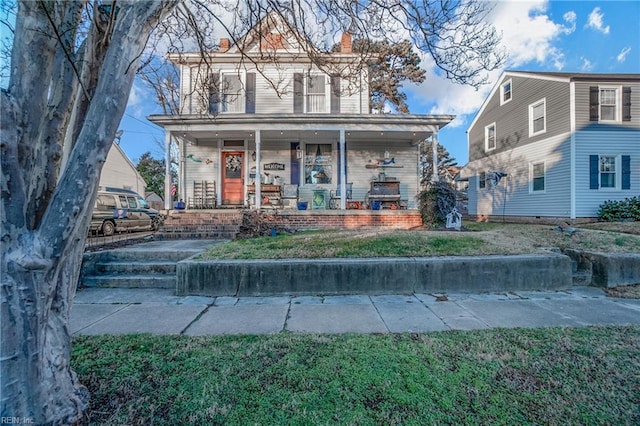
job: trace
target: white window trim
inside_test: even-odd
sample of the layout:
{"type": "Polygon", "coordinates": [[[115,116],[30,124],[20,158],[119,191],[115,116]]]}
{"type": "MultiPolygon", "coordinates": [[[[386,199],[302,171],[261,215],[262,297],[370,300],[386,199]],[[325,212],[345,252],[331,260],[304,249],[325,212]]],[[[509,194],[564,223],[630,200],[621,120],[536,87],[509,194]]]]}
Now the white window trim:
{"type": "Polygon", "coordinates": [[[309,78],[314,77],[323,76],[325,80],[325,107],[323,112],[312,112],[322,114],[326,113],[330,113],[330,86],[331,86],[329,77],[325,74],[319,73],[313,73],[307,74],[305,73],[304,77],[303,86],[304,102],[303,109],[304,113],[310,113],[308,110],[308,90],[309,78]]]}
{"type": "Polygon", "coordinates": [[[529,194],[542,194],[546,193],[547,185],[547,170],[546,161],[542,160],[543,161],[535,161],[529,163],[529,194]],[[544,190],[534,190],[534,166],[538,164],[543,164],[544,170],[543,178],[544,178],[544,190]]]}
{"type": "Polygon", "coordinates": [[[480,190],[485,190],[489,189],[489,185],[487,184],[488,178],[487,180],[487,176],[489,172],[485,171],[479,171],[478,174],[477,184],[477,188],[480,192],[480,190]],[[485,183],[483,188],[481,185],[482,178],[481,177],[484,172],[485,177],[484,181],[485,183]]]}
{"type": "Polygon", "coordinates": [[[620,154],[598,154],[598,181],[599,191],[620,191],[622,186],[622,159],[620,154]],[[601,157],[615,157],[615,187],[603,187],[601,177],[602,179],[602,173],[600,169],[600,161],[601,157]]]}
{"type": "Polygon", "coordinates": [[[529,137],[531,137],[542,134],[546,133],[547,114],[546,107],[546,98],[543,98],[529,105],[528,109],[529,127],[529,137]],[[533,108],[541,104],[543,105],[543,119],[544,125],[542,130],[535,132],[534,129],[534,125],[533,108]]]}
{"type": "Polygon", "coordinates": [[[488,152],[496,149],[497,147],[497,127],[495,122],[494,122],[486,126],[485,127],[485,141],[484,139],[485,145],[485,152],[488,152]],[[490,128],[493,127],[494,129],[494,142],[493,140],[494,145],[491,149],[489,146],[489,128],[490,128]]]}
{"type": "Polygon", "coordinates": [[[618,123],[622,121],[622,86],[608,85],[598,86],[598,116],[599,122],[608,123],[618,123]],[[602,102],[600,97],[602,90],[612,89],[616,91],[615,100],[616,98],[615,119],[611,120],[602,119],[602,102]]]}
{"type": "Polygon", "coordinates": [[[503,105],[509,102],[513,99],[513,86],[512,79],[509,79],[501,84],[500,87],[500,105],[503,105]],[[507,85],[511,86],[510,87],[510,97],[508,100],[504,100],[504,95],[505,91],[504,90],[507,85]]]}
{"type": "Polygon", "coordinates": [[[219,77],[220,84],[219,99],[219,105],[218,109],[219,113],[224,114],[238,114],[246,112],[246,71],[242,70],[220,70],[219,77]],[[223,104],[224,92],[223,88],[224,84],[224,75],[232,75],[239,76],[240,80],[241,90],[241,111],[223,111],[223,104]]]}

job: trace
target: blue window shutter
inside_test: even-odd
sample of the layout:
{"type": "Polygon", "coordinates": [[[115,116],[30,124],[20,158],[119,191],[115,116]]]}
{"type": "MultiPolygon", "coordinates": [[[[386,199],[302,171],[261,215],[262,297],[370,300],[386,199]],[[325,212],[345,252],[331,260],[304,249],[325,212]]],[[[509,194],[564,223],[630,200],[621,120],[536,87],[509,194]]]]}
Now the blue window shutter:
{"type": "Polygon", "coordinates": [[[256,103],[256,73],[246,73],[246,93],[245,102],[246,100],[245,109],[245,113],[255,113],[256,103]]]}
{"type": "Polygon", "coordinates": [[[590,86],[590,121],[599,121],[599,90],[598,86],[590,86]]]}
{"type": "Polygon", "coordinates": [[[599,189],[599,155],[589,155],[590,179],[590,189],[599,189]]]}
{"type": "Polygon", "coordinates": [[[628,155],[621,155],[622,165],[622,189],[631,189],[631,177],[630,156],[628,155]]]}
{"type": "Polygon", "coordinates": [[[290,170],[290,182],[295,185],[299,185],[299,180],[300,161],[297,157],[297,149],[300,145],[300,142],[290,142],[290,161],[291,165],[290,170]]]}

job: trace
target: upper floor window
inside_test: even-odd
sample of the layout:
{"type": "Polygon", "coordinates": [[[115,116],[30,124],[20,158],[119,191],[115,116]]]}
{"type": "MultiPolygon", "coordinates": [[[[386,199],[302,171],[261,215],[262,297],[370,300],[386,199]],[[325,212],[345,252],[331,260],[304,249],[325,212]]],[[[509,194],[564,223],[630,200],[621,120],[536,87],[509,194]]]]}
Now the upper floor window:
{"type": "Polygon", "coordinates": [[[301,73],[294,73],[294,88],[293,93],[294,113],[316,113],[339,112],[335,107],[339,108],[339,98],[335,96],[330,96],[330,89],[333,82],[333,78],[330,85],[328,76],[317,74],[305,75],[301,73]]]}
{"type": "Polygon", "coordinates": [[[213,73],[206,84],[209,91],[209,113],[216,114],[220,112],[227,113],[255,113],[255,96],[256,74],[252,72],[243,73],[233,72],[213,73]]]}
{"type": "Polygon", "coordinates": [[[485,127],[485,151],[495,150],[496,146],[496,125],[497,124],[493,123],[485,127]]]}
{"type": "Polygon", "coordinates": [[[323,75],[312,75],[307,78],[307,112],[313,113],[314,112],[326,112],[326,77],[323,75]]]}
{"type": "Polygon", "coordinates": [[[543,99],[533,104],[529,105],[529,136],[532,136],[546,132],[546,99],[543,99]]]}
{"type": "Polygon", "coordinates": [[[600,88],[600,121],[618,121],[617,118],[618,114],[617,114],[619,102],[618,101],[618,88],[600,88]]]}
{"type": "Polygon", "coordinates": [[[500,86],[500,104],[502,105],[508,102],[512,99],[512,81],[513,80],[509,79],[500,86]]]}
{"type": "Polygon", "coordinates": [[[631,121],[631,87],[609,86],[590,86],[590,121],[611,122],[631,121]]]}
{"type": "Polygon", "coordinates": [[[221,112],[240,113],[244,112],[245,103],[244,100],[243,86],[241,76],[237,74],[223,74],[221,92],[221,112]]]}
{"type": "Polygon", "coordinates": [[[539,162],[535,163],[530,163],[530,192],[541,192],[545,191],[545,184],[546,166],[544,162],[539,162]]]}

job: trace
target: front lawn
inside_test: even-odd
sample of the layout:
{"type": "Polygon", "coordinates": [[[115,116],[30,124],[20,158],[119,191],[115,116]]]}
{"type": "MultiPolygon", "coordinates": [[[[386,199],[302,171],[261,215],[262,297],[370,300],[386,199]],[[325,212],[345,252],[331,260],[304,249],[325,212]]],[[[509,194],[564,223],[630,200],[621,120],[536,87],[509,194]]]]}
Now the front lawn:
{"type": "Polygon", "coordinates": [[[590,327],[586,328],[512,329],[396,335],[354,335],[336,336],[281,333],[276,335],[231,337],[121,336],[87,336],[74,338],[73,366],[92,395],[88,416],[90,424],[291,424],[295,425],[360,424],[640,424],[640,327],[590,327]]]}
{"type": "Polygon", "coordinates": [[[383,230],[303,232],[299,233],[232,241],[227,243],[215,245],[202,255],[200,259],[251,259],[373,257],[420,257],[424,256],[520,254],[539,253],[550,248],[571,248],[612,253],[625,252],[640,252],[640,236],[631,234],[590,229],[583,229],[572,235],[567,235],[555,229],[550,225],[500,224],[494,223],[472,223],[466,225],[471,232],[413,230],[409,231],[383,230]]]}

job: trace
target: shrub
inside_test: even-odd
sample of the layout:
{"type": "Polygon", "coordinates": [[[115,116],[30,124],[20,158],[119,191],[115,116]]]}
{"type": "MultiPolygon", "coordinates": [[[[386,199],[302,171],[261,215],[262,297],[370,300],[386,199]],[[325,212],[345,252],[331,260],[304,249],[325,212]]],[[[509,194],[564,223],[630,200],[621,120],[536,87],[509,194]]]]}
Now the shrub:
{"type": "Polygon", "coordinates": [[[435,182],[430,184],[427,188],[418,194],[419,207],[422,216],[422,220],[425,225],[434,226],[442,225],[446,223],[446,217],[456,205],[456,191],[451,185],[445,182],[435,182]]]}
{"type": "Polygon", "coordinates": [[[607,200],[599,207],[598,216],[598,220],[611,222],[625,220],[631,220],[640,221],[640,197],[631,197],[633,198],[628,198],[618,201],[607,200]]]}

